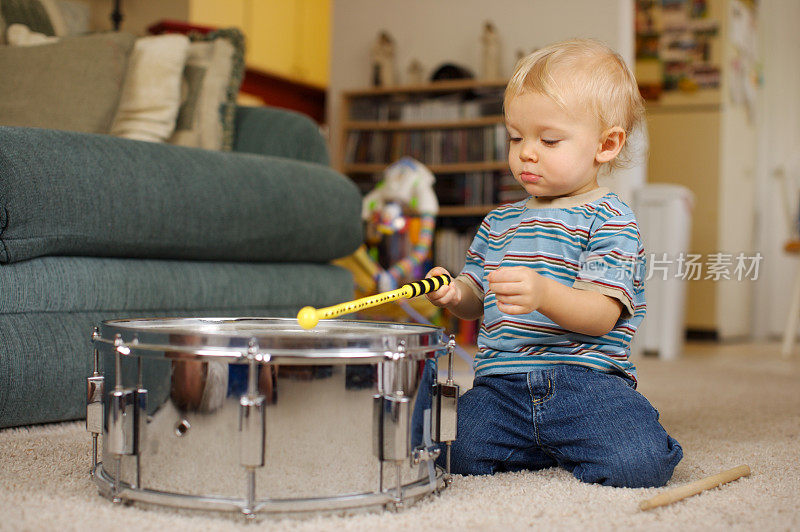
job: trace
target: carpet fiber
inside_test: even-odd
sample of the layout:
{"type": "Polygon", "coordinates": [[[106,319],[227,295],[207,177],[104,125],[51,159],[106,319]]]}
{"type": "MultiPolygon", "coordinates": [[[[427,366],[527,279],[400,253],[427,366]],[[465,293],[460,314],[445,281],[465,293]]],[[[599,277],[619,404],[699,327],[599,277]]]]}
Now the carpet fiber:
{"type": "Polygon", "coordinates": [[[115,505],[97,495],[97,489],[89,477],[91,439],[80,422],[0,431],[0,530],[76,530],[91,527],[138,530],[351,530],[518,530],[536,527],[565,530],[708,530],[800,530],[800,386],[800,357],[782,360],[774,344],[720,346],[705,344],[688,345],[686,356],[674,363],[648,359],[639,360],[641,390],[660,412],[663,426],[682,444],[685,455],[668,486],[660,489],[621,489],[582,484],[564,470],[552,469],[536,472],[506,473],[488,477],[455,477],[453,485],[439,496],[431,496],[401,512],[281,519],[263,517],[248,525],[239,515],[180,511],[162,508],[115,505]],[[750,465],[752,475],[674,504],[645,512],[638,509],[638,502],[669,489],[742,464],[750,465]]]}

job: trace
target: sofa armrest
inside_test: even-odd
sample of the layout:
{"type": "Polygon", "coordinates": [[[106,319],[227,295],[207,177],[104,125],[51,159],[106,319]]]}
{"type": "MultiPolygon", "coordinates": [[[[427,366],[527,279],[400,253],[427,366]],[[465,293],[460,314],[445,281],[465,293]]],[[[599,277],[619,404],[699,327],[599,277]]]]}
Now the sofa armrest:
{"type": "Polygon", "coordinates": [[[329,164],[329,156],[327,146],[316,124],[308,117],[298,112],[272,107],[249,107],[239,106],[236,111],[234,145],[234,151],[264,155],[270,155],[327,165],[329,164]]]}
{"type": "Polygon", "coordinates": [[[275,262],[325,262],[351,253],[362,243],[361,196],[354,182],[327,166],[280,157],[215,151],[131,140],[108,136],[43,129],[0,126],[0,265],[46,255],[275,262]]]}

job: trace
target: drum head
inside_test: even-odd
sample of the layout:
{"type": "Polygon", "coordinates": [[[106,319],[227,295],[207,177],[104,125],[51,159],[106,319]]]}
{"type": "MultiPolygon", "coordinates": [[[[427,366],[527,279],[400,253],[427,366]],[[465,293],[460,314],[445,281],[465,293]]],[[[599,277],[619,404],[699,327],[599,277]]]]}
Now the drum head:
{"type": "Polygon", "coordinates": [[[178,351],[203,357],[246,358],[249,353],[257,353],[259,360],[302,364],[305,357],[318,364],[320,358],[381,358],[393,353],[403,352],[413,357],[443,349],[446,343],[443,330],[433,326],[413,324],[348,320],[321,320],[313,329],[305,330],[293,318],[271,318],[244,317],[240,318],[162,318],[111,320],[102,322],[98,342],[121,345],[135,354],[178,351]]]}

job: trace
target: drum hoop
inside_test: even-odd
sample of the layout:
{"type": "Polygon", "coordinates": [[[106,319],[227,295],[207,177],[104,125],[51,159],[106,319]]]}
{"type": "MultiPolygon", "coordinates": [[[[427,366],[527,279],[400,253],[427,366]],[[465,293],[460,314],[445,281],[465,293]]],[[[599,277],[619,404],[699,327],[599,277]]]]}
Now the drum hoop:
{"type": "MultiPolygon", "coordinates": [[[[99,462],[91,474],[102,495],[107,497],[138,502],[191,509],[223,511],[241,511],[247,507],[248,502],[246,498],[235,498],[185,494],[140,488],[136,488],[125,482],[119,482],[118,491],[115,490],[115,481],[103,467],[103,463],[99,462]]],[[[386,505],[396,500],[392,491],[344,494],[328,497],[289,499],[258,499],[252,513],[277,513],[311,511],[324,512],[386,505]]],[[[433,476],[402,485],[404,498],[412,499],[430,494],[437,490],[446,488],[443,471],[435,466],[433,476]]]]}
{"type": "MultiPolygon", "coordinates": [[[[298,355],[296,350],[282,350],[270,349],[268,353],[262,351],[252,357],[258,362],[278,364],[301,365],[340,364],[345,361],[360,363],[374,363],[390,361],[398,358],[398,353],[389,351],[379,354],[374,351],[364,350],[343,349],[335,351],[326,351],[324,355],[310,354],[298,355]]],[[[234,350],[221,348],[181,346],[160,344],[128,343],[124,342],[118,345],[127,349],[125,356],[137,355],[159,357],[159,353],[180,353],[182,360],[195,359],[199,360],[216,359],[233,363],[244,363],[248,361],[250,356],[246,349],[240,350],[234,350]]],[[[406,349],[403,356],[410,359],[429,358],[424,355],[446,351],[446,345],[442,344],[415,349],[406,349]]],[[[114,341],[100,338],[94,341],[111,346],[117,346],[114,341]]]]}
{"type": "Polygon", "coordinates": [[[174,321],[179,327],[180,322],[193,323],[197,321],[213,323],[259,322],[295,325],[296,321],[290,318],[246,318],[148,318],[125,320],[106,320],[101,323],[101,334],[92,338],[95,343],[113,346],[123,355],[159,356],[158,353],[178,353],[189,358],[226,360],[230,362],[241,362],[253,359],[259,362],[299,365],[310,364],[335,364],[354,359],[361,363],[381,362],[402,357],[417,359],[447,349],[443,329],[427,325],[349,320],[330,320],[343,327],[350,325],[374,330],[381,338],[365,338],[346,331],[332,331],[330,335],[310,337],[290,333],[269,336],[241,334],[209,330],[196,331],[173,329],[168,331],[125,326],[130,323],[174,321]],[[414,327],[415,331],[404,331],[402,327],[414,327]],[[255,347],[248,346],[251,339],[256,341],[255,347]],[[186,343],[171,343],[172,338],[186,343]]]}

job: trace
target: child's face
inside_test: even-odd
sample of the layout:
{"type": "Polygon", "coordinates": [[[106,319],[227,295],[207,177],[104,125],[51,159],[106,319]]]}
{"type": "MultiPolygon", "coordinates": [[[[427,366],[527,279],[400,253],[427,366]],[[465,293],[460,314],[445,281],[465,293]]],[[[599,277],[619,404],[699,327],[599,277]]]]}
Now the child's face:
{"type": "Polygon", "coordinates": [[[587,111],[579,110],[568,114],[546,95],[535,93],[523,93],[511,99],[506,110],[506,125],[510,136],[509,165],[515,179],[532,196],[549,197],[570,196],[589,191],[598,187],[596,175],[600,165],[597,159],[602,147],[600,126],[596,118],[587,111]]]}

